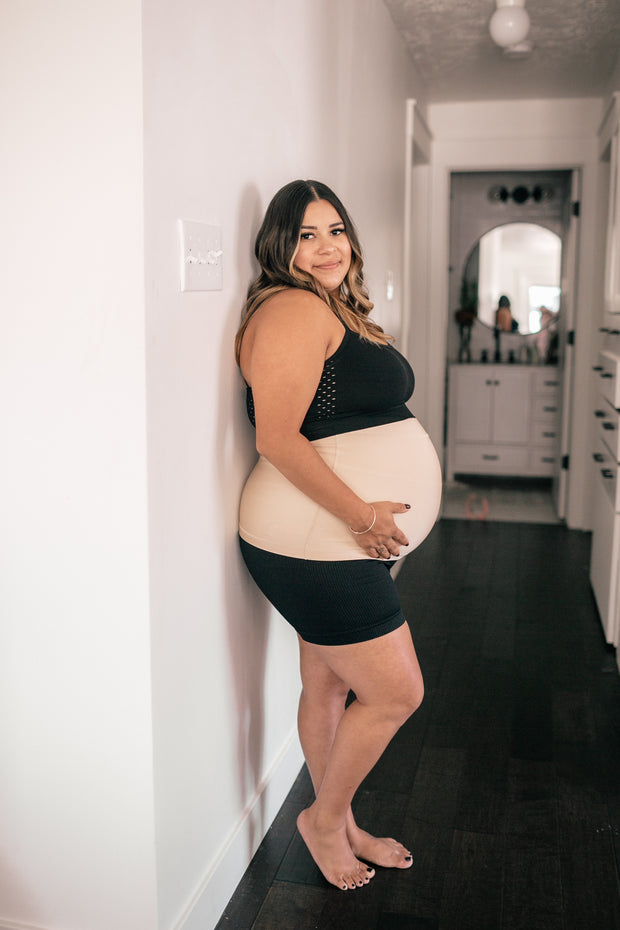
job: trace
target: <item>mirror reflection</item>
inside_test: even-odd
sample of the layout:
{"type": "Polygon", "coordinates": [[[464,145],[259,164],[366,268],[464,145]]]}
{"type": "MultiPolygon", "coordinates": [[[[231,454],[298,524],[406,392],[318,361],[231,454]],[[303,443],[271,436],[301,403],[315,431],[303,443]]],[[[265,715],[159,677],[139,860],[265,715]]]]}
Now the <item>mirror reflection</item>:
{"type": "Polygon", "coordinates": [[[520,222],[496,227],[482,236],[472,249],[465,264],[461,290],[461,307],[473,311],[480,322],[503,331],[528,335],[555,328],[560,305],[561,239],[557,234],[540,225],[520,222]]]}

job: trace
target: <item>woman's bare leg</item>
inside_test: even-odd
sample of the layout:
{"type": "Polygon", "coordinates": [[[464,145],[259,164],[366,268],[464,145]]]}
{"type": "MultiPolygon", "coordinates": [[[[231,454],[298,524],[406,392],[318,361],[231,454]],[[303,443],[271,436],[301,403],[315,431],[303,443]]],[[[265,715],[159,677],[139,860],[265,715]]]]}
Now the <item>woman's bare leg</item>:
{"type": "MultiPolygon", "coordinates": [[[[314,647],[300,638],[300,663],[303,687],[299,705],[298,725],[300,739],[316,795],[319,791],[337,728],[344,711],[349,688],[327,665],[322,656],[315,651],[314,647]]],[[[384,867],[409,868],[412,864],[412,856],[407,848],[391,837],[375,837],[360,828],[355,820],[350,806],[346,820],[346,834],[353,852],[359,858],[384,867]]]]}
{"type": "MultiPolygon", "coordinates": [[[[343,646],[311,646],[333,674],[355,692],[357,698],[340,717],[315,802],[298,817],[298,827],[314,858],[327,880],[341,887],[353,887],[363,881],[362,865],[354,857],[347,835],[351,800],[360,783],[377,761],[396,731],[421,702],[423,691],[422,678],[408,628],[405,624],[397,630],[373,641],[343,646]]],[[[310,756],[315,751],[311,745],[310,756]]]]}

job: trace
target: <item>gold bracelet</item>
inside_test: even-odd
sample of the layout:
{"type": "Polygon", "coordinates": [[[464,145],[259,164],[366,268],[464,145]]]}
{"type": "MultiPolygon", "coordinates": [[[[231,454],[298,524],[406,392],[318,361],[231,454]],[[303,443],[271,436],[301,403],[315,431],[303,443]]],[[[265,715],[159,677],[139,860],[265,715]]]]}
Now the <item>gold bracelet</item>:
{"type": "Polygon", "coordinates": [[[367,533],[374,527],[377,517],[376,511],[372,504],[368,504],[370,505],[373,512],[373,518],[371,523],[369,527],[362,531],[356,531],[349,527],[350,531],[355,535],[363,535],[367,533]]]}

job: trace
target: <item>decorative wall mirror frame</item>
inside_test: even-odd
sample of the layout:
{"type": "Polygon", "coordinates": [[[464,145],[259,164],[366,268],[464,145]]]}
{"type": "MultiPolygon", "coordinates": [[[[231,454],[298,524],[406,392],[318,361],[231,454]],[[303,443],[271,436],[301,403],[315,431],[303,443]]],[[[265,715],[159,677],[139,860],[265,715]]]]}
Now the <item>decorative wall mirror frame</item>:
{"type": "Polygon", "coordinates": [[[521,336],[556,327],[560,305],[561,258],[561,237],[546,227],[532,222],[511,222],[496,226],[477,239],[466,260],[462,274],[460,307],[474,314],[478,321],[491,328],[498,326],[505,332],[518,332],[521,336]],[[508,297],[509,306],[497,312],[502,297],[508,297]]]}

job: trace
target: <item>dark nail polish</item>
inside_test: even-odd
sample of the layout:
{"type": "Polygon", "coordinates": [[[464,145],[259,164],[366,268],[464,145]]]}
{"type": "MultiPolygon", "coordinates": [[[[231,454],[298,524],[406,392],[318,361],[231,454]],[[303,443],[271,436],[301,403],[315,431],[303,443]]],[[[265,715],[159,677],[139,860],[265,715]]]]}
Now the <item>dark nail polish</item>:
{"type": "Polygon", "coordinates": [[[412,860],[412,856],[410,855],[409,855],[405,857],[405,861],[410,861],[412,860]]]}
{"type": "Polygon", "coordinates": [[[406,509],[411,509],[411,505],[409,504],[405,504],[406,509]]]}

